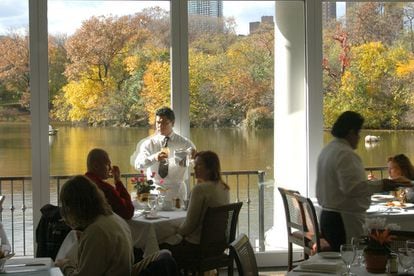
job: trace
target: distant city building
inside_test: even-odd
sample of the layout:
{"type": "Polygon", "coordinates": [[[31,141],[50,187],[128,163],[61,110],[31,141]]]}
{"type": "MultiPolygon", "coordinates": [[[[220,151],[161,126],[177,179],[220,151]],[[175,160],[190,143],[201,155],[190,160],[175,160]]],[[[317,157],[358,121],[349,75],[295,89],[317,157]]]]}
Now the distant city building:
{"type": "Polygon", "coordinates": [[[192,0],[188,1],[188,11],[189,15],[199,15],[213,17],[219,17],[219,18],[223,17],[223,1],[212,1],[198,0],[200,1],[195,0],[192,0]]]}
{"type": "Polygon", "coordinates": [[[259,21],[255,22],[249,22],[249,33],[253,33],[253,32],[257,31],[262,24],[267,24],[273,26],[274,24],[274,17],[272,16],[263,16],[262,15],[260,23],[259,21]]]}
{"type": "Polygon", "coordinates": [[[336,10],[336,2],[322,2],[322,21],[324,25],[329,22],[336,19],[337,15],[336,10]]]}
{"type": "Polygon", "coordinates": [[[200,31],[201,30],[205,32],[223,32],[224,28],[223,21],[223,1],[188,0],[189,28],[200,31]]]}

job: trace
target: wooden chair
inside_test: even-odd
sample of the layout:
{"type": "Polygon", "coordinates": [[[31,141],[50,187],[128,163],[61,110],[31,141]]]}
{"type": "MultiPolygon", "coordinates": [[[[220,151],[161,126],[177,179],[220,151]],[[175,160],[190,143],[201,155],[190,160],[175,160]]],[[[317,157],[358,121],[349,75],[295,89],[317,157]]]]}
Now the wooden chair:
{"type": "Polygon", "coordinates": [[[236,262],[238,271],[238,275],[243,276],[259,276],[258,271],[257,264],[253,249],[250,243],[248,238],[245,234],[241,234],[237,239],[230,244],[230,251],[234,258],[236,262]]]}
{"type": "Polygon", "coordinates": [[[229,248],[230,243],[234,241],[235,238],[239,212],[242,206],[242,202],[216,207],[212,207],[208,208],[203,220],[200,244],[200,250],[198,254],[192,258],[189,258],[181,265],[184,270],[184,274],[188,276],[188,272],[195,274],[202,275],[203,272],[224,267],[227,267],[228,271],[228,275],[233,276],[233,257],[225,251],[229,248]]]}
{"type": "Polygon", "coordinates": [[[308,198],[301,196],[298,191],[290,190],[279,187],[278,189],[282,197],[285,211],[288,240],[288,271],[293,270],[293,263],[299,262],[309,258],[309,256],[319,252],[329,250],[329,245],[326,240],[321,241],[321,237],[317,217],[314,206],[311,200],[308,198]],[[297,260],[293,261],[293,243],[303,248],[304,259],[297,260]],[[322,249],[321,243],[324,245],[322,249]]]}
{"type": "Polygon", "coordinates": [[[1,214],[2,216],[3,208],[3,204],[5,200],[6,196],[4,195],[0,195],[0,222],[2,218],[1,214]]]}

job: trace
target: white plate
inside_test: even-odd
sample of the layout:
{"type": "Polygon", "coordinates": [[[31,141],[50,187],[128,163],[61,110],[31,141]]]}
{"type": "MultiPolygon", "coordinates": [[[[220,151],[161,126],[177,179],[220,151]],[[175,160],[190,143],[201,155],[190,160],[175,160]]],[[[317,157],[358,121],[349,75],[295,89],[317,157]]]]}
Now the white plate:
{"type": "Polygon", "coordinates": [[[146,219],[153,220],[161,218],[161,216],[155,215],[157,216],[153,216],[149,214],[145,215],[145,217],[146,219]]]}
{"type": "Polygon", "coordinates": [[[341,254],[338,252],[321,252],[317,254],[323,258],[330,259],[336,259],[341,258],[341,254]]]}
{"type": "Polygon", "coordinates": [[[391,201],[392,200],[396,198],[392,195],[373,195],[371,198],[372,201],[377,202],[391,201]]]}

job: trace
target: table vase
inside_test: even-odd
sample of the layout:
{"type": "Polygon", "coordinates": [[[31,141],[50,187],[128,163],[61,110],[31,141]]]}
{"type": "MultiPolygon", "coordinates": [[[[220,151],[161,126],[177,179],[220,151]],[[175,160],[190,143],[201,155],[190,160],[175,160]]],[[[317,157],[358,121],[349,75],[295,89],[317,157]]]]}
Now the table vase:
{"type": "Polygon", "coordinates": [[[137,193],[137,200],[140,202],[147,202],[148,200],[149,194],[151,193],[137,193]]]}
{"type": "Polygon", "coordinates": [[[388,259],[388,255],[387,254],[383,252],[369,251],[365,251],[364,254],[366,269],[368,272],[373,273],[385,273],[388,259]]]}

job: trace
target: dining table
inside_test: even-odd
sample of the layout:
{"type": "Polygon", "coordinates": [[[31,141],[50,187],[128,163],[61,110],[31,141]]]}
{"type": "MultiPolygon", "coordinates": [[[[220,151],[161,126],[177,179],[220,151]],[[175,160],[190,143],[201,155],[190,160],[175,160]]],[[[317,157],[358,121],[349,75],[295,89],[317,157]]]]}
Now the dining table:
{"type": "Polygon", "coordinates": [[[366,212],[367,218],[385,218],[387,224],[395,224],[399,226],[401,231],[414,231],[414,203],[404,203],[402,204],[391,195],[386,195],[376,194],[371,197],[371,203],[370,207],[366,212]]]}
{"type": "Polygon", "coordinates": [[[180,225],[184,222],[187,212],[180,208],[171,208],[171,210],[165,211],[161,210],[157,211],[156,215],[151,215],[149,211],[144,209],[138,209],[134,212],[134,216],[128,221],[131,231],[134,246],[142,249],[144,253],[144,258],[156,252],[160,249],[158,245],[164,243],[175,244],[181,241],[181,237],[176,232],[180,225]]]}
{"type": "MultiPolygon", "coordinates": [[[[346,268],[341,258],[340,253],[336,252],[322,252],[312,256],[307,260],[303,262],[285,275],[290,276],[301,276],[330,275],[342,275],[342,273],[346,272],[346,268]]],[[[392,275],[385,273],[371,273],[367,271],[364,265],[357,265],[355,261],[351,266],[351,272],[358,276],[367,276],[374,275],[379,276],[392,275]]],[[[399,273],[403,273],[403,270],[400,266],[398,269],[399,273]]]]}
{"type": "Polygon", "coordinates": [[[42,258],[20,257],[12,257],[6,261],[4,268],[6,269],[3,273],[8,275],[23,276],[27,275],[28,276],[64,276],[59,267],[54,267],[54,261],[50,258],[42,258]]]}

